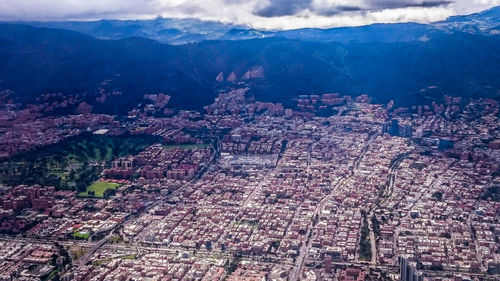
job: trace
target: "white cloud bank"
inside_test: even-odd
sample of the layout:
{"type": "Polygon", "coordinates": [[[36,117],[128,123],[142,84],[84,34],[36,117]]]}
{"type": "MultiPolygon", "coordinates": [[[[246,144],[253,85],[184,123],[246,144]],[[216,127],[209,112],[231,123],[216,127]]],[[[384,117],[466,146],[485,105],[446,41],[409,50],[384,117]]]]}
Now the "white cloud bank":
{"type": "Polygon", "coordinates": [[[311,27],[328,28],[326,27],[354,26],[375,23],[414,22],[426,23],[445,19],[453,15],[473,13],[489,8],[500,5],[500,0],[457,0],[453,1],[439,0],[0,0],[0,20],[7,21],[18,21],[41,20],[45,21],[68,20],[125,19],[143,19],[154,18],[158,16],[180,18],[196,18],[204,20],[212,20],[230,23],[247,25],[260,29],[289,29],[311,27]]]}

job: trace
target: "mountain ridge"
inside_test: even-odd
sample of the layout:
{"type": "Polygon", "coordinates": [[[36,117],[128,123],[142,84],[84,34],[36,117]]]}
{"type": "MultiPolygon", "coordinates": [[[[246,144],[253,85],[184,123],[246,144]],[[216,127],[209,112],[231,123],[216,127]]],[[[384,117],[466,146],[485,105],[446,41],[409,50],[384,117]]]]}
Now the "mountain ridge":
{"type": "Polygon", "coordinates": [[[340,41],[344,42],[353,41],[375,41],[382,40],[386,37],[373,37],[366,34],[372,32],[384,32],[394,41],[400,37],[404,40],[418,40],[423,34],[418,37],[407,37],[417,29],[422,33],[426,28],[428,32],[445,31],[449,32],[460,31],[471,33],[479,33],[485,35],[500,32],[499,26],[500,18],[500,6],[498,6],[481,12],[468,15],[454,16],[442,21],[427,24],[411,23],[400,23],[382,24],[378,23],[367,25],[352,27],[320,28],[309,28],[274,31],[259,30],[243,25],[229,24],[213,21],[203,21],[196,19],[176,19],[159,17],[151,20],[115,20],[81,21],[31,22],[16,22],[20,24],[33,26],[65,29],[80,32],[101,39],[122,39],[130,37],[143,37],[155,40],[163,43],[176,45],[211,40],[236,40],[271,37],[284,37],[290,39],[297,39],[328,42],[333,41],[340,41]]]}
{"type": "Polygon", "coordinates": [[[139,37],[116,40],[103,40],[71,31],[0,23],[0,90],[13,90],[16,102],[35,103],[40,96],[46,93],[59,92],[65,95],[77,95],[79,99],[94,106],[97,111],[123,112],[140,102],[145,93],[165,93],[172,96],[169,106],[179,108],[200,108],[212,102],[218,92],[236,86],[241,83],[252,88],[250,93],[260,100],[278,102],[290,105],[291,99],[300,94],[338,92],[345,94],[369,94],[378,102],[386,102],[392,99],[404,104],[408,100],[423,102],[429,98],[421,93],[430,86],[440,93],[433,98],[438,99],[445,94],[469,97],[480,96],[498,98],[500,86],[500,37],[458,32],[451,33],[439,31],[425,40],[415,40],[391,42],[317,42],[277,37],[242,40],[214,40],[175,46],[139,37]],[[220,83],[217,79],[221,72],[226,79],[233,72],[235,80],[220,83]],[[107,95],[102,103],[102,91],[107,95]]]}

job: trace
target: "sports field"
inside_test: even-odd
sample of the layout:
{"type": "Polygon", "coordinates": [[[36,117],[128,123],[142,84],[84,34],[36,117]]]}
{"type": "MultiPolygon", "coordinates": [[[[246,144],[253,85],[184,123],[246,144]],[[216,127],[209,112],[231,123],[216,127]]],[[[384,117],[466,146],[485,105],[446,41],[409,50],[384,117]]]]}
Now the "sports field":
{"type": "Polygon", "coordinates": [[[89,195],[88,192],[90,191],[95,193],[94,197],[98,197],[100,198],[104,197],[104,192],[108,189],[117,189],[119,186],[119,184],[110,182],[100,181],[96,181],[98,182],[95,182],[89,186],[88,186],[86,191],[82,192],[79,193],[79,196],[85,197],[89,195]]]}

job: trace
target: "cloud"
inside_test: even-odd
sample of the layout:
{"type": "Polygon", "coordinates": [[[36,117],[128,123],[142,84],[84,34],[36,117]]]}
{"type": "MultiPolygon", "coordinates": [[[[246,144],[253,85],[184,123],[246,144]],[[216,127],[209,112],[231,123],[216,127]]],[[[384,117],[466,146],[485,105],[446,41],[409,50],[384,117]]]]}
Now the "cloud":
{"type": "Polygon", "coordinates": [[[158,0],[129,0],[125,1],[109,0],[18,0],[14,1],[8,0],[0,0],[0,19],[5,20],[53,20],[76,19],[88,19],[112,17],[114,18],[127,17],[144,17],[153,13],[160,7],[158,0]]]}
{"type": "Polygon", "coordinates": [[[14,0],[0,0],[0,20],[7,21],[30,20],[89,20],[106,18],[121,19],[139,19],[154,18],[158,16],[181,18],[195,18],[205,20],[213,20],[228,23],[248,25],[260,29],[289,29],[307,27],[318,27],[322,28],[344,26],[354,26],[382,22],[386,23],[411,21],[424,23],[441,20],[453,15],[475,12],[498,5],[500,5],[500,0],[337,0],[14,0]]]}
{"type": "Polygon", "coordinates": [[[311,6],[312,0],[275,0],[269,2],[264,7],[255,9],[253,12],[255,14],[264,17],[272,17],[294,15],[303,11],[311,6]]]}
{"type": "Polygon", "coordinates": [[[374,11],[374,10],[393,9],[411,7],[417,7],[428,8],[444,6],[451,4],[453,1],[435,0],[383,0],[349,1],[352,2],[358,2],[358,5],[349,4],[347,1],[334,1],[328,0],[324,1],[302,0],[274,0],[267,2],[266,6],[254,10],[253,13],[259,16],[266,17],[271,17],[295,15],[303,13],[305,11],[309,10],[318,15],[333,15],[345,12],[374,11]]]}
{"type": "Polygon", "coordinates": [[[392,9],[411,7],[419,7],[428,8],[435,7],[446,6],[454,2],[453,1],[433,0],[376,0],[365,1],[369,6],[369,8],[373,10],[392,9]]]}

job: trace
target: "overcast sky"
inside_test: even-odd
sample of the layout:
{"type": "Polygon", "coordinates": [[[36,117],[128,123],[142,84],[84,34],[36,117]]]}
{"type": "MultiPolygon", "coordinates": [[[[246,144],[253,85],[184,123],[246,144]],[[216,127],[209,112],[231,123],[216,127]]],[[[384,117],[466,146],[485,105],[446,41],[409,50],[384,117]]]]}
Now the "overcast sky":
{"type": "Polygon", "coordinates": [[[117,19],[143,19],[154,18],[158,16],[181,18],[196,18],[206,20],[213,20],[237,24],[243,24],[262,29],[288,29],[308,27],[331,27],[361,25],[373,23],[406,22],[411,21],[424,23],[434,21],[443,20],[452,15],[472,13],[495,6],[500,5],[500,0],[349,0],[0,0],[0,20],[6,21],[19,20],[72,20],[117,19]]]}

